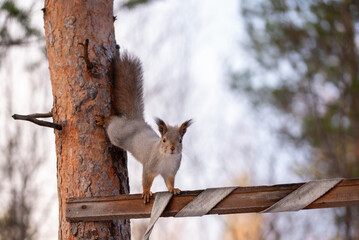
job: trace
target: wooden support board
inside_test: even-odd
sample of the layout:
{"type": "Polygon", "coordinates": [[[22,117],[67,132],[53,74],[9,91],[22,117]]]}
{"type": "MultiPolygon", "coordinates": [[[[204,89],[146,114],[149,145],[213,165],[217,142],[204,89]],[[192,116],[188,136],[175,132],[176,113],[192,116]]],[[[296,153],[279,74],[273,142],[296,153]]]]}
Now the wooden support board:
{"type": "MultiPolygon", "coordinates": [[[[154,201],[153,196],[149,204],[144,204],[140,194],[127,195],[100,197],[71,198],[66,201],[66,217],[67,221],[97,221],[117,219],[146,218],[150,217],[151,212],[154,201]]],[[[208,214],[223,214],[246,213],[261,212],[304,184],[305,183],[290,184],[266,186],[239,187],[235,190],[227,197],[213,208],[208,214]]],[[[339,207],[359,205],[359,179],[344,179],[331,190],[308,206],[304,209],[324,208],[339,207]]],[[[179,211],[204,190],[197,190],[195,191],[184,191],[179,195],[172,198],[161,217],[168,217],[176,215],[179,211]]]]}

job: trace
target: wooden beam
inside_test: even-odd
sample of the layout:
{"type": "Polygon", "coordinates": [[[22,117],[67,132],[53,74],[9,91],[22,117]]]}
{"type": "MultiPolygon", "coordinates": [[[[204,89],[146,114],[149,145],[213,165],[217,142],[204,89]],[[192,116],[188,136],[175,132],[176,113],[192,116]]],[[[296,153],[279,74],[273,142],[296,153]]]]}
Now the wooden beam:
{"type": "MultiPolygon", "coordinates": [[[[102,197],[71,198],[66,201],[66,217],[67,221],[98,221],[122,218],[146,218],[150,217],[152,206],[155,198],[151,198],[150,204],[144,204],[140,194],[134,194],[130,195],[126,195],[102,197]]],[[[261,212],[304,184],[305,183],[290,184],[266,186],[239,187],[235,190],[227,197],[213,208],[208,214],[225,214],[261,212]]],[[[324,208],[339,207],[359,205],[359,179],[345,179],[324,195],[305,208],[305,209],[324,208]]],[[[168,217],[176,215],[179,211],[204,190],[198,190],[196,191],[184,191],[179,195],[172,198],[161,217],[168,217]]]]}

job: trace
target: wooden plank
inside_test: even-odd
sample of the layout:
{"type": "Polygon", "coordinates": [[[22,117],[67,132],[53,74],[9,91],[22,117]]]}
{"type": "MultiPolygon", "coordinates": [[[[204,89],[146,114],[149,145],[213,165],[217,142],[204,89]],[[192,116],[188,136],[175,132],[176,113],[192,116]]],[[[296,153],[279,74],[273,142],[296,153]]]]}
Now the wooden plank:
{"type": "MultiPolygon", "coordinates": [[[[71,198],[66,201],[66,219],[69,221],[98,221],[122,218],[148,218],[150,215],[154,198],[152,198],[150,204],[144,204],[140,194],[134,194],[130,195],[125,195],[104,197],[76,198],[71,198]]],[[[267,208],[304,184],[305,183],[290,184],[266,186],[239,187],[235,190],[227,197],[213,208],[208,214],[225,214],[244,213],[259,212],[267,208]]],[[[345,179],[323,196],[305,208],[306,209],[339,207],[359,205],[359,179],[345,179]]],[[[174,215],[204,190],[197,190],[195,191],[184,191],[178,196],[174,196],[163,213],[161,217],[169,217],[174,215]]]]}

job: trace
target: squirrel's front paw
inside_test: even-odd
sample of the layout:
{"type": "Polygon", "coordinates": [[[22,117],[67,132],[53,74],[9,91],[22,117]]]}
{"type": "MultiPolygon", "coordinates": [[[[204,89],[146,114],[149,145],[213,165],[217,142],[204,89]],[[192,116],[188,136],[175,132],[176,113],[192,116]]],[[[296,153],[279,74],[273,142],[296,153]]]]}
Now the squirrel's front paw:
{"type": "Polygon", "coordinates": [[[177,188],[174,188],[169,191],[175,195],[179,195],[181,192],[181,190],[177,188]]]}
{"type": "Polygon", "coordinates": [[[152,192],[149,190],[143,190],[142,198],[144,199],[144,203],[146,204],[150,202],[150,197],[152,196],[152,192]]]}

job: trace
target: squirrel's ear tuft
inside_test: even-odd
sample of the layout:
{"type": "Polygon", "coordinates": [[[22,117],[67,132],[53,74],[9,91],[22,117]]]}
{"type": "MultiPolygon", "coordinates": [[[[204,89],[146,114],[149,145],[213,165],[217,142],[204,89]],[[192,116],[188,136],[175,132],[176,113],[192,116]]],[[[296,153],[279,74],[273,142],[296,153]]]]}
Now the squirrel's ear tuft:
{"type": "Polygon", "coordinates": [[[159,118],[155,118],[156,123],[158,126],[159,131],[162,136],[167,132],[167,126],[165,122],[159,118]]]}
{"type": "Polygon", "coordinates": [[[182,124],[179,128],[179,132],[182,137],[183,137],[186,132],[188,127],[191,125],[192,125],[193,121],[191,118],[190,120],[186,121],[183,123],[182,124]]]}

